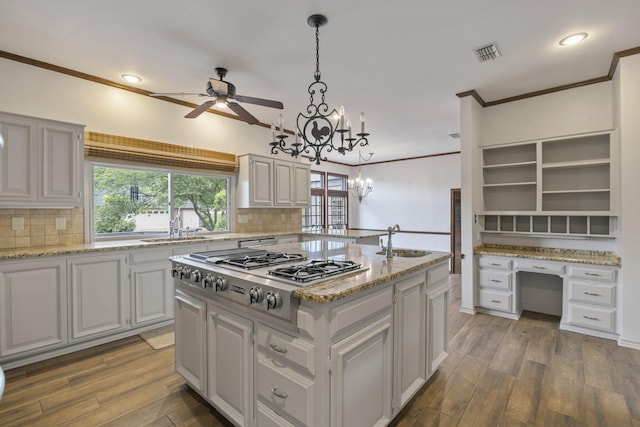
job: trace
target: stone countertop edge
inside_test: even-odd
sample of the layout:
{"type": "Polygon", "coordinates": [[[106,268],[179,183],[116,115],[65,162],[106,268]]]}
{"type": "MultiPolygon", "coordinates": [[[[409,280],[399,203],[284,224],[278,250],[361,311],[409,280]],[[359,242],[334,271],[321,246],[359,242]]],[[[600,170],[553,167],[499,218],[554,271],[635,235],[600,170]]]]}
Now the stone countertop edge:
{"type": "Polygon", "coordinates": [[[234,240],[265,238],[292,235],[307,235],[316,236],[320,235],[350,237],[357,237],[379,236],[385,234],[380,232],[368,232],[360,230],[340,230],[340,232],[304,232],[296,231],[256,233],[230,233],[206,235],[202,237],[177,239],[170,241],[158,241],[152,242],[139,239],[99,241],[90,243],[70,245],[48,246],[8,249],[0,249],[0,261],[36,257],[77,254],[124,249],[132,249],[160,247],[212,242],[234,240]]]}
{"type": "Polygon", "coordinates": [[[620,256],[613,252],[570,249],[550,248],[527,246],[495,245],[481,245],[473,248],[474,255],[488,255],[503,256],[521,258],[529,258],[543,260],[607,266],[620,267],[622,263],[620,256]]]}

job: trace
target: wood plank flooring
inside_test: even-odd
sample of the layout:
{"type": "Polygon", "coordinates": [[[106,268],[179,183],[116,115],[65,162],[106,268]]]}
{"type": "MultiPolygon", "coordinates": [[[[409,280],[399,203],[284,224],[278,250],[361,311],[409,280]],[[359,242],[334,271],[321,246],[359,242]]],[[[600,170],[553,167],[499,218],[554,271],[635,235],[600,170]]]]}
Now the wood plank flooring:
{"type": "MultiPolygon", "coordinates": [[[[396,427],[449,426],[640,426],[640,351],[618,347],[615,342],[558,330],[558,318],[526,312],[518,322],[480,314],[473,316],[460,312],[460,276],[452,274],[450,282],[449,334],[450,340],[449,356],[438,371],[392,423],[396,427]]],[[[136,336],[112,343],[8,371],[5,394],[0,404],[0,426],[172,426],[232,426],[187,387],[183,379],[174,372],[174,347],[154,350],[136,336]]]]}

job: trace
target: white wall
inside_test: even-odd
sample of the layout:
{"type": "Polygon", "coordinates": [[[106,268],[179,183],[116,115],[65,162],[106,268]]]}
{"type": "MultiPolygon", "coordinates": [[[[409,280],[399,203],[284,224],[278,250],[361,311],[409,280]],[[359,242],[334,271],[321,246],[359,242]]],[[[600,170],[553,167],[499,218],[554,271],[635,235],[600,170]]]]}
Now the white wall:
{"type": "Polygon", "coordinates": [[[619,342],[623,345],[640,349],[640,311],[637,307],[640,303],[640,228],[640,192],[638,188],[640,179],[640,54],[620,59],[615,81],[616,87],[616,117],[619,124],[621,147],[621,226],[620,253],[622,258],[621,291],[621,315],[622,333],[619,342]]]}
{"type": "MultiPolygon", "coordinates": [[[[373,180],[374,189],[360,204],[355,197],[350,197],[350,227],[355,228],[384,230],[397,223],[404,232],[397,233],[393,238],[394,247],[429,249],[443,251],[450,251],[450,235],[421,234],[420,232],[436,232],[449,233],[451,216],[451,188],[460,188],[460,154],[438,156],[369,165],[362,164],[362,176],[373,180]]],[[[350,177],[355,178],[358,172],[358,167],[352,167],[350,177]]]]}
{"type": "Polygon", "coordinates": [[[485,108],[483,112],[481,146],[564,136],[601,130],[606,130],[614,128],[612,105],[612,82],[609,81],[507,103],[485,108]]]}
{"type": "Polygon", "coordinates": [[[206,113],[195,119],[188,120],[184,118],[189,108],[58,73],[0,58],[0,111],[83,124],[91,131],[221,151],[237,154],[251,153],[269,155],[271,131],[266,128],[249,125],[243,122],[206,113]]]}

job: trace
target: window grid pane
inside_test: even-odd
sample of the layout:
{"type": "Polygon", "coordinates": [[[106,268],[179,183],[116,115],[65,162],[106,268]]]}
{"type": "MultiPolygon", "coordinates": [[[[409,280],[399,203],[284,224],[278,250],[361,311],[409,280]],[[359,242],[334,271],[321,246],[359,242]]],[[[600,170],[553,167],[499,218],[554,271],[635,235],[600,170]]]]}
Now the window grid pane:
{"type": "Polygon", "coordinates": [[[303,230],[308,231],[312,231],[318,229],[323,228],[323,211],[324,199],[323,195],[314,195],[312,194],[309,208],[303,210],[302,224],[303,230]]]}
{"type": "Polygon", "coordinates": [[[341,195],[337,196],[331,194],[328,198],[328,229],[345,229],[347,225],[347,200],[346,196],[341,195]]]}

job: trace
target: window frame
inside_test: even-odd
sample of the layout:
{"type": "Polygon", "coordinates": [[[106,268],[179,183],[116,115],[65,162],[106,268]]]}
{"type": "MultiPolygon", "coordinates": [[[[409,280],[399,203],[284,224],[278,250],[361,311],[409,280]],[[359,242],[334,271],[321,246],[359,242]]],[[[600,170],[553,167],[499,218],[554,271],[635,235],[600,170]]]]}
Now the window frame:
{"type": "Polygon", "coordinates": [[[227,198],[226,202],[227,218],[227,230],[215,231],[205,231],[206,234],[223,234],[235,231],[235,197],[234,190],[236,177],[225,173],[210,173],[199,170],[195,172],[179,168],[161,167],[147,164],[139,165],[133,165],[125,162],[85,161],[85,182],[84,197],[85,220],[84,229],[86,242],[102,242],[120,240],[135,240],[142,238],[167,237],[166,232],[144,234],[140,232],[122,233],[112,235],[96,236],[95,231],[94,192],[94,181],[95,167],[106,167],[164,172],[168,174],[168,199],[169,217],[173,218],[176,214],[173,188],[176,174],[191,175],[225,178],[227,182],[227,198]]]}
{"type": "MultiPolygon", "coordinates": [[[[344,198],[345,220],[344,228],[349,229],[349,206],[348,175],[332,172],[311,170],[311,174],[316,174],[321,176],[322,188],[311,188],[311,194],[312,198],[314,195],[322,197],[322,221],[321,228],[326,229],[329,225],[329,206],[328,202],[330,197],[339,197],[344,198]],[[345,184],[345,190],[341,190],[329,189],[329,175],[343,179],[345,184]]],[[[302,215],[305,216],[308,208],[303,208],[302,215]]],[[[308,231],[315,231],[314,228],[308,231]]]]}

